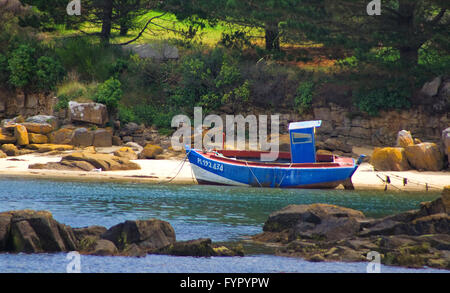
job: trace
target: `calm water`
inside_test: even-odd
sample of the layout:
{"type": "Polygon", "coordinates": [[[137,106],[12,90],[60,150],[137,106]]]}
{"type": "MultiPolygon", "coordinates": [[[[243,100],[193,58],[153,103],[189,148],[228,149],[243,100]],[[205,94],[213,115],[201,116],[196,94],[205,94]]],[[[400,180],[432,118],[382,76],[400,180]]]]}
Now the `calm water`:
{"type": "MultiPolygon", "coordinates": [[[[162,185],[75,182],[39,180],[0,179],[0,211],[24,209],[45,210],[51,211],[56,220],[74,227],[97,225],[110,227],[126,220],[156,218],[168,221],[174,228],[178,240],[184,240],[208,237],[215,241],[237,241],[248,235],[260,233],[264,222],[270,213],[290,204],[330,203],[360,210],[370,217],[377,217],[417,208],[420,202],[436,199],[439,193],[392,193],[360,191],[324,190],[290,190],[222,187],[162,185]]],[[[203,258],[156,256],[150,255],[144,258],[106,257],[82,256],[82,272],[366,272],[366,263],[312,263],[294,258],[279,257],[261,254],[256,250],[250,250],[250,255],[242,258],[203,258]]],[[[67,262],[65,254],[43,254],[37,255],[17,254],[0,254],[0,272],[65,272],[67,262]]],[[[411,270],[383,266],[382,272],[433,272],[439,270],[411,270]]]]}

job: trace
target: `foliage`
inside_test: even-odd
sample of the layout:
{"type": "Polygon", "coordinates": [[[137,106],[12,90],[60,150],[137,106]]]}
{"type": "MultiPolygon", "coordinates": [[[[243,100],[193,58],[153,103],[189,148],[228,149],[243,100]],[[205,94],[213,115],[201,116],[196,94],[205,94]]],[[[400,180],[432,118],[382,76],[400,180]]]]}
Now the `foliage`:
{"type": "Polygon", "coordinates": [[[301,114],[305,113],[307,111],[311,108],[312,104],[313,97],[314,91],[314,82],[310,82],[306,81],[308,82],[302,82],[299,86],[297,90],[296,95],[294,100],[294,104],[297,111],[301,114]]]}
{"type": "Polygon", "coordinates": [[[9,82],[12,85],[19,88],[23,88],[31,84],[34,76],[35,68],[35,49],[30,46],[26,45],[20,45],[17,49],[12,52],[10,57],[8,61],[8,68],[10,72],[9,82]]]}
{"type": "Polygon", "coordinates": [[[105,104],[109,111],[114,111],[118,108],[118,104],[122,97],[123,93],[121,89],[121,85],[120,81],[112,77],[106,81],[104,83],[100,84],[94,97],[94,101],[100,103],[105,104]]]}
{"type": "Polygon", "coordinates": [[[357,91],[354,96],[354,100],[357,107],[362,111],[372,116],[377,116],[381,110],[400,109],[409,108],[411,104],[409,99],[411,95],[410,85],[406,81],[398,79],[399,80],[393,80],[377,87],[373,88],[362,88],[357,91]]]}
{"type": "Polygon", "coordinates": [[[53,90],[58,82],[60,82],[65,74],[65,71],[60,62],[50,57],[42,56],[37,60],[36,69],[36,76],[37,80],[38,88],[42,90],[53,90]]]}

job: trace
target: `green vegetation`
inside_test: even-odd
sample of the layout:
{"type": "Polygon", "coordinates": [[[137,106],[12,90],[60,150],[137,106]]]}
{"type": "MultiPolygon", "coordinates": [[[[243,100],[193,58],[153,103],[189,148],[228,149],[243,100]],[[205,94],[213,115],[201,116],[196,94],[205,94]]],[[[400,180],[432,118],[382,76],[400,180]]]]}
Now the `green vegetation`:
{"type": "Polygon", "coordinates": [[[192,115],[194,106],[202,106],[205,113],[271,112],[294,111],[300,114],[307,114],[317,102],[335,102],[350,109],[354,113],[376,116],[383,110],[415,107],[413,96],[423,84],[438,75],[447,76],[450,67],[449,44],[449,5],[446,1],[423,0],[391,0],[383,2],[384,9],[381,16],[371,17],[365,15],[367,0],[345,0],[337,2],[304,0],[263,1],[183,0],[155,1],[149,0],[83,1],[84,13],[79,17],[69,17],[66,13],[67,0],[23,0],[24,4],[33,5],[33,10],[11,1],[19,6],[0,7],[0,88],[10,91],[20,88],[26,92],[53,91],[58,98],[57,110],[66,108],[69,101],[96,101],[105,104],[123,123],[134,122],[157,126],[161,132],[169,132],[171,117],[177,114],[192,115]],[[181,53],[178,60],[162,60],[142,58],[120,45],[131,41],[137,44],[148,43],[176,46],[181,53]],[[322,93],[321,89],[330,85],[349,85],[348,101],[336,101],[322,93]],[[415,19],[407,23],[403,19],[415,19]]]}

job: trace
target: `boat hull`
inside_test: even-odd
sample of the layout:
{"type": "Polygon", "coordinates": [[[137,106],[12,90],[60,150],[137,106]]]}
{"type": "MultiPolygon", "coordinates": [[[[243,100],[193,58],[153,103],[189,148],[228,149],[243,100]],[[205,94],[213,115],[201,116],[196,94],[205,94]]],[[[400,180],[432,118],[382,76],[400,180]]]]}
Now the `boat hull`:
{"type": "Polygon", "coordinates": [[[230,160],[213,159],[196,150],[187,149],[187,155],[196,179],[199,184],[218,185],[250,186],[259,187],[282,188],[335,188],[340,184],[349,180],[358,167],[356,164],[346,166],[322,167],[319,163],[317,168],[314,164],[310,167],[293,167],[289,164],[270,165],[268,166],[243,163],[235,163],[230,160]]]}

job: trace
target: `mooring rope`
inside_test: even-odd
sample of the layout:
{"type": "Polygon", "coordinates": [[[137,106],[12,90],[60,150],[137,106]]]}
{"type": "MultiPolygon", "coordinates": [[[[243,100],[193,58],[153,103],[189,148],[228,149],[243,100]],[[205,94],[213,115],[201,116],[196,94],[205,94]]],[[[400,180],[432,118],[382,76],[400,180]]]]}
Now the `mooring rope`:
{"type": "Polygon", "coordinates": [[[403,184],[403,186],[405,186],[409,183],[426,186],[425,187],[426,191],[430,190],[428,189],[430,188],[434,188],[439,190],[442,189],[438,186],[431,184],[427,182],[422,182],[414,180],[409,179],[409,178],[390,173],[386,172],[377,171],[374,167],[373,171],[376,172],[381,173],[384,177],[385,175],[386,179],[381,178],[379,174],[375,174],[384,184],[385,182],[385,190],[387,190],[387,188],[388,184],[399,190],[403,190],[402,189],[396,186],[391,182],[390,177],[394,177],[402,180],[403,184]]]}
{"type": "Polygon", "coordinates": [[[290,163],[289,167],[284,174],[282,178],[282,179],[278,185],[278,187],[281,187],[281,185],[283,182],[287,174],[291,167],[292,167],[293,163],[290,163]]]}
{"type": "Polygon", "coordinates": [[[262,187],[262,186],[255,174],[254,174],[252,170],[249,166],[247,161],[245,161],[246,165],[256,180],[260,187],[262,187]]]}
{"type": "MultiPolygon", "coordinates": [[[[165,179],[162,180],[157,182],[156,184],[170,183],[171,182],[178,176],[182,169],[188,157],[192,150],[192,148],[186,155],[177,167],[177,168],[174,169],[174,171],[178,169],[178,170],[175,176],[166,181],[165,179]],[[181,164],[181,168],[180,166],[181,164]]],[[[169,173],[170,175],[173,171],[169,173]]],[[[191,168],[191,172],[192,173],[192,170],[191,168]]],[[[191,176],[193,175],[191,174],[191,176]]]]}

